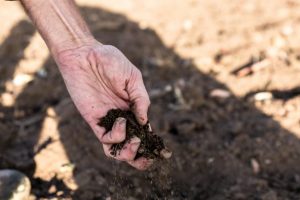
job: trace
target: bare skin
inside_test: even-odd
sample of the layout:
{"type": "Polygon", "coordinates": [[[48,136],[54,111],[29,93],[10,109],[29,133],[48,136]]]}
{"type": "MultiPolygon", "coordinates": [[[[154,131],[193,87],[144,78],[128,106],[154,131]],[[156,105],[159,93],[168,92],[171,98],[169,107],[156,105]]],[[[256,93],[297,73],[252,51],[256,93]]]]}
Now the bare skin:
{"type": "MultiPolygon", "coordinates": [[[[85,22],[80,15],[76,6],[73,0],[20,0],[23,6],[36,26],[46,43],[56,61],[71,97],[78,110],[90,126],[102,144],[104,151],[107,156],[111,157],[109,150],[112,144],[118,143],[125,140],[126,132],[126,120],[123,118],[118,118],[114,124],[112,131],[105,134],[105,130],[97,125],[99,118],[105,116],[108,111],[113,108],[129,109],[132,106],[135,115],[140,124],[145,124],[148,120],[147,113],[150,102],[147,92],[144,85],[141,73],[117,48],[109,45],[104,45],[95,40],[85,22]]],[[[128,163],[138,169],[143,170],[150,166],[152,161],[144,158],[134,159],[140,144],[139,138],[134,138],[127,144],[124,147],[118,155],[114,158],[128,163]]]]}

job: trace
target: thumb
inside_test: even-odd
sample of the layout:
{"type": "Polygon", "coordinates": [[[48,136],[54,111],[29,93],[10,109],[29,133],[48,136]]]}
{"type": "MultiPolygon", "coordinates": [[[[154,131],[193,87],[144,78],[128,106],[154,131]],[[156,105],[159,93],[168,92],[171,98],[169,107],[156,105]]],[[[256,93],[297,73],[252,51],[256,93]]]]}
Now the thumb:
{"type": "Polygon", "coordinates": [[[148,121],[148,111],[150,104],[150,100],[148,94],[144,85],[141,73],[138,71],[139,72],[136,79],[133,80],[135,81],[130,81],[128,85],[129,99],[132,104],[132,110],[134,113],[137,120],[141,125],[145,125],[148,121]]]}

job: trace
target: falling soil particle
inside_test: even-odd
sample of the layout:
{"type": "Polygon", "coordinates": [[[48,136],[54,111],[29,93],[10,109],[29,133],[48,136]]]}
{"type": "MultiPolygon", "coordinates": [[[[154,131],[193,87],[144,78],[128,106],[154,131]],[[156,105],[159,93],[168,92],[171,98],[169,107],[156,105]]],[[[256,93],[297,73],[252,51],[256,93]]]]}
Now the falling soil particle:
{"type": "Polygon", "coordinates": [[[150,159],[161,158],[167,158],[171,157],[171,152],[166,149],[163,140],[160,136],[153,134],[153,133],[148,122],[146,125],[140,125],[136,119],[134,113],[128,110],[126,111],[119,109],[113,109],[108,112],[106,116],[100,119],[98,125],[103,127],[106,129],[106,133],[112,130],[113,125],[117,118],[121,117],[126,119],[126,137],[124,141],[120,143],[112,145],[111,150],[111,155],[116,156],[124,146],[127,143],[135,136],[140,138],[141,142],[140,146],[137,152],[135,159],[143,157],[150,159]]]}

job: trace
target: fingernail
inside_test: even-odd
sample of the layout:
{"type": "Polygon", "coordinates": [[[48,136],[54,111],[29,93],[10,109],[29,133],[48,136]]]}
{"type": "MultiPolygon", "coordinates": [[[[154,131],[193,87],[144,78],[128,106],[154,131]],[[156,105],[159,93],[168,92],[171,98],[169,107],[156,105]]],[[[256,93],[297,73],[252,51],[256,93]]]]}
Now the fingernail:
{"type": "Polygon", "coordinates": [[[122,117],[118,117],[115,122],[114,125],[114,126],[117,125],[122,125],[126,123],[126,119],[122,117]]]}
{"type": "Polygon", "coordinates": [[[118,117],[116,120],[116,121],[118,124],[122,124],[126,122],[126,119],[122,117],[118,117]]]}

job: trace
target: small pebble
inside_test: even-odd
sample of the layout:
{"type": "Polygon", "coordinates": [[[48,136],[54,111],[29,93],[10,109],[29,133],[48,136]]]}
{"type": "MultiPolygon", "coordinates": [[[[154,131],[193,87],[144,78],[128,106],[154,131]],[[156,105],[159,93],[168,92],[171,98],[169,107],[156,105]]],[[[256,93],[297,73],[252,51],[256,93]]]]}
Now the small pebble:
{"type": "Polygon", "coordinates": [[[220,89],[215,89],[210,92],[210,97],[220,98],[225,99],[231,96],[230,92],[228,90],[220,89]]]}
{"type": "Polygon", "coordinates": [[[164,150],[161,150],[160,154],[163,158],[167,159],[171,158],[172,154],[172,152],[166,149],[162,149],[164,150]]]}
{"type": "Polygon", "coordinates": [[[254,100],[258,101],[271,100],[273,98],[273,94],[269,92],[258,92],[260,93],[256,93],[253,98],[254,98],[254,100]]]}
{"type": "Polygon", "coordinates": [[[3,200],[7,199],[12,200],[24,200],[29,198],[31,187],[31,185],[28,177],[27,177],[22,173],[18,171],[14,170],[6,169],[4,170],[0,170],[0,199],[3,200]]]}
{"type": "Polygon", "coordinates": [[[37,71],[37,76],[41,78],[46,78],[48,75],[48,73],[45,68],[42,68],[37,71]]]}
{"type": "Polygon", "coordinates": [[[252,160],[251,158],[251,163],[252,169],[254,173],[254,174],[258,174],[260,171],[260,166],[257,160],[253,158],[252,160]]]}

